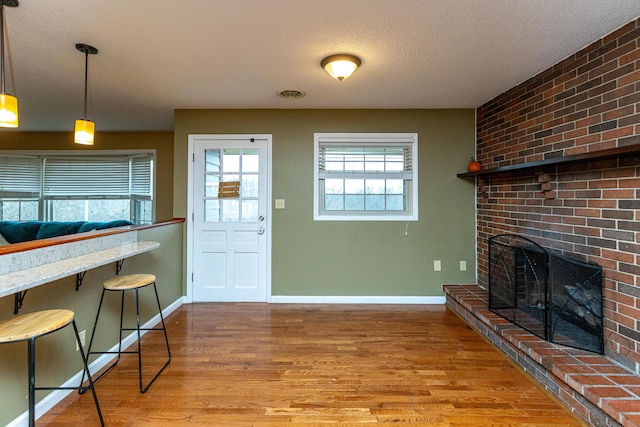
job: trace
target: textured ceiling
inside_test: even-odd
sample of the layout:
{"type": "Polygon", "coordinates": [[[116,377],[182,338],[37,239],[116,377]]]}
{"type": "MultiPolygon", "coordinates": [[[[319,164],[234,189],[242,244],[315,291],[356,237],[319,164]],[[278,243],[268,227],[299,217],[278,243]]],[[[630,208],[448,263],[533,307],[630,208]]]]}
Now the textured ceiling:
{"type": "Polygon", "coordinates": [[[89,118],[96,122],[96,131],[172,130],[174,109],[244,108],[474,108],[552,65],[640,15],[640,0],[183,0],[21,0],[18,8],[5,7],[7,54],[7,91],[19,98],[20,129],[24,131],[72,131],[74,120],[83,115],[84,55],[75,49],[75,43],[87,43],[99,49],[99,54],[89,57],[89,118]],[[318,64],[325,55],[344,52],[358,55],[362,60],[361,68],[350,78],[341,83],[329,77],[318,64]],[[275,92],[290,89],[306,91],[303,99],[281,99],[275,92]]]}

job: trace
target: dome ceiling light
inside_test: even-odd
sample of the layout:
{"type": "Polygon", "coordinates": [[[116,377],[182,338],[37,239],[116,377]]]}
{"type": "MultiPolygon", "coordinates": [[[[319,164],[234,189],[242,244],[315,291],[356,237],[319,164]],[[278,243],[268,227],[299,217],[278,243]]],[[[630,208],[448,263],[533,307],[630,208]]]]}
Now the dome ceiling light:
{"type": "Polygon", "coordinates": [[[344,79],[349,77],[361,64],[361,60],[356,56],[349,54],[335,54],[324,58],[321,62],[321,66],[334,78],[342,82],[344,79]]]}

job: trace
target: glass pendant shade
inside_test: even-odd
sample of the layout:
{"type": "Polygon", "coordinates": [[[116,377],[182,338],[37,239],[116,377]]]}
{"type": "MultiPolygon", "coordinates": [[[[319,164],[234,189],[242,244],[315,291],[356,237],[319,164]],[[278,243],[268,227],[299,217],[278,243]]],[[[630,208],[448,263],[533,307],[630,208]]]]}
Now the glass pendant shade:
{"type": "Polygon", "coordinates": [[[358,68],[361,63],[360,59],[356,56],[345,54],[340,54],[338,55],[334,55],[324,58],[321,63],[321,66],[334,78],[341,81],[350,76],[358,68]]]}
{"type": "Polygon", "coordinates": [[[0,127],[10,128],[14,128],[18,127],[18,102],[17,98],[5,92],[5,45],[4,10],[4,6],[14,7],[18,6],[18,0],[0,0],[0,127]]]}
{"type": "Polygon", "coordinates": [[[0,93],[0,127],[13,128],[18,127],[18,102],[17,98],[11,95],[4,93],[0,93]]]}
{"type": "Polygon", "coordinates": [[[93,145],[94,141],[94,122],[89,120],[79,119],[75,123],[75,136],[74,141],[76,144],[89,145],[93,145]]]}

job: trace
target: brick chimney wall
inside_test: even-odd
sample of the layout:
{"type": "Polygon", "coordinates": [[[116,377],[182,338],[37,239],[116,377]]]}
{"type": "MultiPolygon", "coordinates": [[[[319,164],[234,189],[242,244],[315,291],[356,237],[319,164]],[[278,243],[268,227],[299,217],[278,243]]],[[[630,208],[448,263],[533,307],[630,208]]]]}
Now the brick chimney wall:
{"type": "MultiPolygon", "coordinates": [[[[506,233],[525,235],[545,247],[602,266],[604,279],[605,353],[640,375],[640,156],[542,168],[523,172],[477,177],[478,282],[481,286],[488,287],[487,239],[494,235],[506,233]]],[[[477,109],[477,139],[476,156],[484,169],[518,164],[632,145],[640,145],[640,19],[637,19],[487,103],[477,109]]]]}

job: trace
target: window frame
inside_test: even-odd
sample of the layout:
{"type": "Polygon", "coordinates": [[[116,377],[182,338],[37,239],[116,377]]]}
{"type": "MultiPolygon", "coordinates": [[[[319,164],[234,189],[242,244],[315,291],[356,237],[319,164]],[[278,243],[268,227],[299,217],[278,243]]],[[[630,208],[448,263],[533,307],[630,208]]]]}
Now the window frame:
{"type": "MultiPolygon", "coordinates": [[[[313,221],[418,221],[418,133],[314,133],[314,173],[313,196],[313,221]],[[360,147],[365,146],[395,148],[410,146],[410,171],[405,167],[405,174],[410,174],[410,178],[403,178],[404,186],[408,187],[403,192],[406,202],[406,207],[403,211],[381,210],[345,210],[335,211],[323,209],[324,204],[323,179],[320,164],[320,151],[322,147],[341,145],[342,143],[346,147],[360,147]]],[[[381,179],[384,173],[378,172],[362,172],[357,175],[364,176],[371,174],[371,178],[381,179]]]]}
{"type": "MultiPolygon", "coordinates": [[[[155,149],[135,149],[131,150],[91,150],[90,152],[74,150],[45,150],[41,151],[17,150],[0,150],[0,157],[24,157],[37,159],[38,166],[40,170],[40,193],[30,198],[24,197],[14,198],[14,201],[38,200],[37,216],[39,221],[46,221],[49,215],[50,203],[56,200],[109,200],[114,199],[128,200],[130,204],[129,218],[125,218],[137,224],[155,223],[156,211],[156,198],[157,176],[156,172],[157,154],[155,149]],[[127,158],[130,163],[129,170],[129,191],[127,195],[121,194],[106,194],[102,195],[88,194],[66,195],[51,195],[46,193],[44,173],[47,158],[65,159],[64,158],[73,158],[92,157],[97,158],[102,157],[107,158],[127,158]],[[134,191],[131,184],[134,172],[132,162],[141,157],[150,158],[150,170],[148,174],[150,181],[150,194],[141,194],[134,191]],[[145,220],[137,217],[139,205],[145,202],[150,202],[151,210],[151,220],[145,220]]],[[[11,197],[1,197],[11,201],[11,197]]]]}

